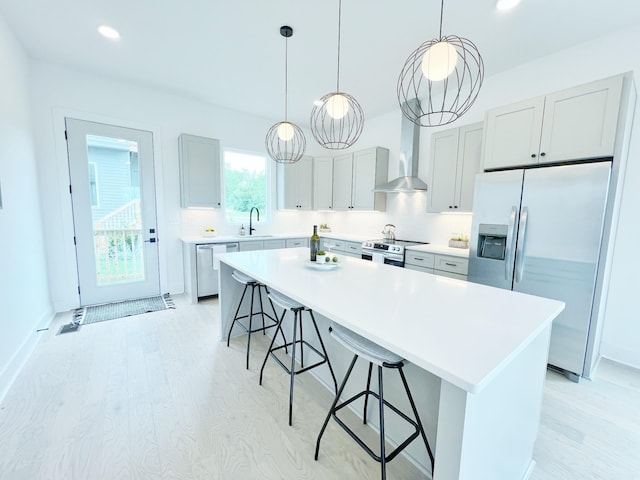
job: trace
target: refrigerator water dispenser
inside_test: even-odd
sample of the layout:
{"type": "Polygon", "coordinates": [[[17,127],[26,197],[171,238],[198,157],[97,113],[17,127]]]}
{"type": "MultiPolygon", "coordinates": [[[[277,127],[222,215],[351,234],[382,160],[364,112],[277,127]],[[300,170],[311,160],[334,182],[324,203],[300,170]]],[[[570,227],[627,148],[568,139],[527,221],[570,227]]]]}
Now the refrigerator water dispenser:
{"type": "Polygon", "coordinates": [[[499,260],[504,260],[505,256],[507,241],[507,235],[508,225],[487,224],[480,224],[479,226],[477,256],[483,258],[499,260]]]}

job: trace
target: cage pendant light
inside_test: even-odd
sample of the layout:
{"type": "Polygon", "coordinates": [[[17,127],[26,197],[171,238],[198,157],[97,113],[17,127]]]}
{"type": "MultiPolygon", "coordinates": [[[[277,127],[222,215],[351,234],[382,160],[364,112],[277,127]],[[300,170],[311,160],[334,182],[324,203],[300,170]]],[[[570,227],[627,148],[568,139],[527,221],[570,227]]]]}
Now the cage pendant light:
{"type": "Polygon", "coordinates": [[[444,0],[441,1],[441,9],[439,38],[424,42],[408,57],[398,79],[397,92],[398,101],[403,114],[414,123],[422,127],[431,127],[449,124],[467,112],[476,100],[483,81],[484,73],[484,64],[476,46],[468,39],[452,35],[442,36],[442,24],[444,0]],[[410,102],[406,101],[417,97],[420,102],[410,102]]]}
{"type": "Polygon", "coordinates": [[[274,124],[269,130],[265,139],[266,150],[271,158],[278,163],[289,164],[294,163],[300,160],[304,154],[306,147],[306,139],[304,133],[298,126],[293,123],[288,121],[287,117],[288,75],[288,40],[293,34],[293,29],[289,26],[281,26],[280,33],[285,39],[285,112],[284,121],[274,124]]]}
{"type": "Polygon", "coordinates": [[[342,0],[339,0],[338,19],[337,77],[336,90],[323,96],[312,109],[310,120],[311,131],[315,139],[322,147],[335,150],[348,148],[358,140],[363,130],[364,118],[363,110],[354,97],[347,93],[340,91],[340,52],[341,30],[341,8],[342,0]]]}

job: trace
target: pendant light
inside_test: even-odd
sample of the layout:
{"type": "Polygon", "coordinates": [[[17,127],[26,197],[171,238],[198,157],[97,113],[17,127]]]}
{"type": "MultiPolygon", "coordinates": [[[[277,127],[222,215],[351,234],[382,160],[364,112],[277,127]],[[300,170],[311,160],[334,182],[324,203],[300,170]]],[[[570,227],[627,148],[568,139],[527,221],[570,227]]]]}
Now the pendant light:
{"type": "Polygon", "coordinates": [[[363,129],[364,115],[361,107],[354,97],[345,92],[341,92],[339,82],[340,78],[340,58],[341,8],[342,0],[339,0],[338,23],[337,77],[336,90],[323,96],[313,107],[310,120],[312,133],[317,142],[324,148],[336,150],[351,147],[359,138],[363,129]]]}
{"type": "Polygon", "coordinates": [[[467,112],[476,100],[483,81],[484,73],[483,61],[477,48],[470,40],[453,35],[442,36],[442,24],[444,0],[441,1],[441,9],[439,38],[424,42],[408,57],[398,79],[397,92],[398,101],[403,114],[414,123],[422,127],[431,127],[449,124],[467,112]],[[408,102],[408,100],[418,98],[419,102],[408,102]]]}
{"type": "Polygon", "coordinates": [[[266,136],[265,143],[268,154],[275,161],[279,163],[288,164],[294,163],[300,160],[304,154],[306,147],[306,139],[302,130],[295,124],[287,120],[288,71],[288,40],[293,34],[293,29],[289,26],[281,26],[280,33],[285,39],[285,112],[284,121],[274,124],[269,130],[266,136]]]}

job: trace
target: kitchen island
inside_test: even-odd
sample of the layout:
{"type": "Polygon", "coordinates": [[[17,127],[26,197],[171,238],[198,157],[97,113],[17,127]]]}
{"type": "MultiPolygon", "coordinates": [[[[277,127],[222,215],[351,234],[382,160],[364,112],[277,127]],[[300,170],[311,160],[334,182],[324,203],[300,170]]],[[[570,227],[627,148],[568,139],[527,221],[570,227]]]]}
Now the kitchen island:
{"type": "MultiPolygon", "coordinates": [[[[230,277],[233,270],[239,270],[314,310],[323,333],[332,322],[336,322],[404,357],[412,364],[407,372],[422,419],[435,452],[434,480],[473,479],[511,480],[528,478],[534,465],[532,454],[538,428],[552,320],[565,308],[561,302],[371,262],[342,257],[339,268],[322,272],[307,265],[309,249],[296,249],[244,252],[220,254],[220,283],[221,339],[225,339],[242,291],[241,285],[230,277]]],[[[338,378],[343,375],[349,355],[326,334],[325,339],[338,378]]],[[[415,441],[407,454],[428,472],[428,460],[415,441]]],[[[394,433],[392,427],[386,430],[393,439],[394,433]]],[[[319,380],[328,383],[319,370],[319,380]]]]}

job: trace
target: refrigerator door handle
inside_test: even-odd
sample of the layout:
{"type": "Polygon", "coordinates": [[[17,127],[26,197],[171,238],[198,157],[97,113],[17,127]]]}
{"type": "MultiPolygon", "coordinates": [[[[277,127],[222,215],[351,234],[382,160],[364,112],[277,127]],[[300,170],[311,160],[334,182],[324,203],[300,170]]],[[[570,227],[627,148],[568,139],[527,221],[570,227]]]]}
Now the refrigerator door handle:
{"type": "Polygon", "coordinates": [[[512,256],[514,251],[513,247],[513,243],[515,239],[515,233],[517,210],[518,210],[516,206],[513,206],[510,213],[508,229],[508,235],[505,256],[505,280],[510,281],[512,276],[512,269],[514,261],[512,256]]]}
{"type": "Polygon", "coordinates": [[[528,219],[528,208],[523,206],[520,221],[517,250],[518,252],[517,258],[516,273],[516,282],[520,282],[523,276],[524,262],[524,245],[526,236],[526,232],[528,219]]]}

